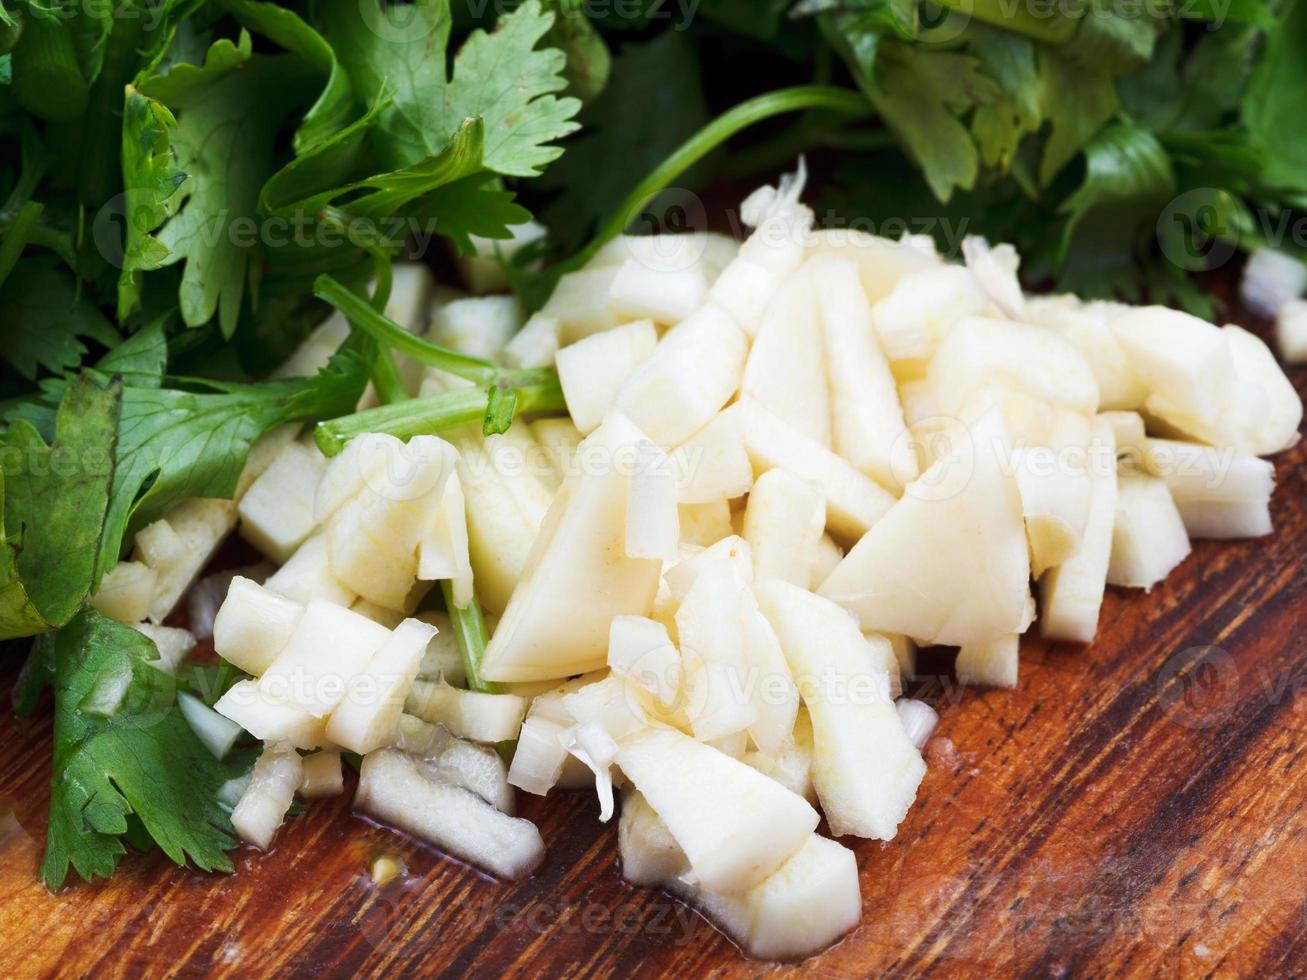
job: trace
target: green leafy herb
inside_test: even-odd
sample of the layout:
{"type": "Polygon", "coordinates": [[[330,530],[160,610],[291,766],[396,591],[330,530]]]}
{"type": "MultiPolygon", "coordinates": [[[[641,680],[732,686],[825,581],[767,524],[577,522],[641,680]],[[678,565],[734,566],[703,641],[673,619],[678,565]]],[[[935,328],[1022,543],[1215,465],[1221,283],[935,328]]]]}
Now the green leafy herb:
{"type": "Polygon", "coordinates": [[[54,665],[50,676],[55,694],[54,755],[49,826],[41,876],[51,889],[62,887],[71,866],[84,880],[111,875],[126,850],[124,844],[133,820],[177,864],[189,862],[203,870],[232,870],[226,852],[235,846],[228,817],[215,798],[220,785],[240,772],[240,762],[219,763],[199,741],[177,707],[175,680],[152,665],[157,653],[152,642],[137,631],[86,610],[56,634],[42,639],[37,656],[54,665]]]}
{"type": "Polygon", "coordinates": [[[121,391],[120,382],[101,383],[87,374],[68,385],[58,406],[53,444],[48,445],[28,422],[16,419],[0,437],[0,509],[0,639],[33,635],[66,623],[77,611],[98,580],[97,561],[101,524],[108,505],[121,391]]]}

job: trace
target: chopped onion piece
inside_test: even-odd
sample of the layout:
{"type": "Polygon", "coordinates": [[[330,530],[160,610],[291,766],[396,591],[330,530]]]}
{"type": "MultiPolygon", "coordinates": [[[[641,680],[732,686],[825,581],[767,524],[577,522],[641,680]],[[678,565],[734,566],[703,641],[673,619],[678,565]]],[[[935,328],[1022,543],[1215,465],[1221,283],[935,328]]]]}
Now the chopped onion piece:
{"type": "Polygon", "coordinates": [[[184,718],[204,746],[218,759],[225,758],[243,733],[243,729],[240,725],[217,712],[202,701],[187,692],[178,693],[178,705],[184,718]]]}

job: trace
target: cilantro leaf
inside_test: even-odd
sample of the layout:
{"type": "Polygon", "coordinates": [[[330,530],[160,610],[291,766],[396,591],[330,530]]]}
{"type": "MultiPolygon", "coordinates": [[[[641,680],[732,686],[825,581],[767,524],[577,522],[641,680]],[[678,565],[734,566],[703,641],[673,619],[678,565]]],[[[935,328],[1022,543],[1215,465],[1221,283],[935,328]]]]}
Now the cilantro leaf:
{"type": "Polygon", "coordinates": [[[974,186],[979,170],[979,155],[975,144],[959,117],[974,107],[999,102],[1000,87],[982,72],[978,59],[958,53],[921,51],[897,42],[882,42],[876,64],[876,78],[863,86],[869,99],[904,145],[904,149],[921,166],[936,197],[946,202],[955,188],[969,189],[974,186]]]}
{"type": "Polygon", "coordinates": [[[600,95],[606,86],[612,68],[612,57],[607,44],[595,28],[586,14],[581,0],[547,0],[547,7],[554,11],[555,21],[543,39],[546,46],[560,49],[567,57],[562,72],[567,84],[566,92],[584,104],[590,104],[600,95]]]}
{"type": "Polygon", "coordinates": [[[341,354],[313,378],[245,384],[208,383],[205,391],[190,391],[173,388],[124,388],[110,503],[106,515],[97,574],[101,574],[117,560],[123,540],[188,497],[231,497],[252,442],[266,431],[288,420],[337,416],[352,411],[367,382],[367,365],[356,356],[341,354]]]}
{"type": "Polygon", "coordinates": [[[0,601],[0,639],[29,636],[61,625],[71,618],[98,581],[96,565],[101,523],[107,508],[119,407],[121,382],[100,383],[88,374],[67,385],[56,412],[54,444],[48,446],[32,425],[21,419],[14,420],[0,437],[0,601]]]}
{"type": "Polygon", "coordinates": [[[1061,286],[1088,296],[1108,296],[1116,292],[1138,294],[1137,262],[1154,240],[1157,212],[1175,196],[1176,180],[1167,152],[1151,132],[1133,123],[1116,123],[1097,135],[1086,148],[1086,172],[1081,186],[1063,202],[1061,210],[1067,217],[1058,257],[1062,273],[1061,286]]]}
{"type": "Polygon", "coordinates": [[[21,260],[0,287],[0,352],[24,378],[34,379],[41,369],[59,375],[80,365],[88,349],[78,338],[88,338],[111,347],[122,338],[93,303],[79,291],[76,281],[70,273],[59,267],[51,255],[21,260]]]}
{"type": "Polygon", "coordinates": [[[331,0],[325,11],[326,32],[362,98],[370,104],[389,96],[371,135],[380,162],[391,170],[411,166],[429,156],[441,153],[465,120],[480,117],[484,123],[484,167],[504,175],[533,176],[562,150],[549,144],[578,128],[572,119],[581,105],[578,99],[552,95],[566,87],[564,54],[556,49],[535,47],[553,23],[553,15],[542,10],[539,0],[529,0],[500,20],[495,32],[474,31],[455,57],[451,75],[445,64],[451,22],[447,0],[420,0],[410,6],[374,7],[369,0],[331,0]]]}
{"type": "Polygon", "coordinates": [[[1054,49],[1043,46],[1040,53],[1040,73],[1044,115],[1050,120],[1051,130],[1044,147],[1039,169],[1039,184],[1047,187],[1057,175],[1117,112],[1119,105],[1111,74],[1107,71],[1083,68],[1054,49]]]}
{"type": "Polygon", "coordinates": [[[54,756],[49,830],[40,876],[56,891],[65,882],[70,867],[86,880],[111,875],[122,855],[133,816],[174,863],[190,862],[202,870],[232,870],[226,852],[235,846],[228,817],[215,796],[222,783],[238,774],[241,764],[218,762],[198,740],[176,705],[175,679],[151,665],[158,655],[152,642],[138,631],[86,610],[55,635],[42,640],[52,658],[55,695],[54,756]]]}
{"type": "MultiPolygon", "coordinates": [[[[307,94],[313,72],[296,56],[253,56],[249,34],[243,30],[237,43],[220,39],[209,48],[203,65],[179,64],[137,78],[136,88],[141,95],[167,108],[176,118],[176,127],[168,127],[161,111],[142,114],[153,123],[145,130],[152,139],[152,158],[166,159],[169,152],[188,177],[163,205],[154,200],[153,215],[170,212],[139,267],[149,269],[185,261],[180,293],[181,317],[190,327],[207,323],[216,313],[225,336],[233,333],[259,245],[255,224],[260,190],[273,169],[273,143],[285,114],[307,94]],[[169,146],[165,152],[159,145],[159,131],[167,135],[169,146]]],[[[129,200],[133,190],[156,197],[163,181],[153,170],[142,185],[134,172],[127,174],[129,200]]],[[[136,307],[129,301],[120,316],[136,307]]],[[[128,300],[140,295],[129,290],[128,300]]]]}
{"type": "Polygon", "coordinates": [[[1307,192],[1307,129],[1302,126],[1302,93],[1307,90],[1307,58],[1302,57],[1307,42],[1307,0],[1288,0],[1280,12],[1278,23],[1267,34],[1265,52],[1253,74],[1242,104],[1242,115],[1251,137],[1262,158],[1263,180],[1267,185],[1307,192]]]}

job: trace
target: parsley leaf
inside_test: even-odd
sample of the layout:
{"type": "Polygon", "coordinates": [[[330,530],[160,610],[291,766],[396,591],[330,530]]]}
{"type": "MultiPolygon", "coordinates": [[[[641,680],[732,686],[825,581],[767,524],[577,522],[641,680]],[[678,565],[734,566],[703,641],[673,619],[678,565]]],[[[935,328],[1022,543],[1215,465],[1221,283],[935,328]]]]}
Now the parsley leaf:
{"type": "Polygon", "coordinates": [[[217,761],[199,741],[177,707],[175,679],[151,665],[158,655],[152,642],[138,631],[86,610],[55,635],[41,638],[42,656],[52,661],[55,696],[54,757],[49,827],[41,877],[52,890],[62,887],[70,867],[86,880],[111,875],[124,852],[133,816],[174,863],[190,862],[202,870],[232,870],[226,852],[236,845],[227,815],[217,801],[217,791],[224,782],[240,773],[241,763],[217,761]]]}
{"type": "Polygon", "coordinates": [[[21,260],[0,287],[0,351],[21,375],[33,380],[41,369],[54,374],[61,374],[80,365],[88,349],[78,338],[88,338],[111,347],[122,338],[89,298],[81,293],[73,276],[58,265],[51,255],[21,260]]]}
{"type": "Polygon", "coordinates": [[[118,381],[102,383],[85,374],[66,386],[55,417],[53,445],[47,445],[32,425],[22,419],[13,420],[0,440],[0,639],[32,635],[62,625],[74,615],[99,578],[95,571],[101,523],[107,509],[121,385],[118,381]]]}
{"type": "Polygon", "coordinates": [[[1243,101],[1242,114],[1253,143],[1261,155],[1264,182],[1269,185],[1307,192],[1307,129],[1302,124],[1302,98],[1307,89],[1307,59],[1302,56],[1307,43],[1307,0],[1288,0],[1279,15],[1279,21],[1267,35],[1265,52],[1254,73],[1243,101]]]}
{"type": "Polygon", "coordinates": [[[503,175],[532,176],[562,151],[549,143],[578,128],[571,120],[581,105],[578,99],[551,95],[566,87],[564,54],[556,49],[535,47],[553,23],[553,15],[543,11],[538,0],[529,0],[500,20],[495,32],[474,31],[455,57],[451,76],[445,63],[451,21],[447,0],[420,0],[410,6],[375,7],[367,0],[330,0],[325,11],[327,34],[363,99],[370,104],[388,98],[370,135],[381,164],[393,169],[408,167],[431,155],[441,153],[465,120],[480,117],[484,123],[483,166],[503,175]]]}

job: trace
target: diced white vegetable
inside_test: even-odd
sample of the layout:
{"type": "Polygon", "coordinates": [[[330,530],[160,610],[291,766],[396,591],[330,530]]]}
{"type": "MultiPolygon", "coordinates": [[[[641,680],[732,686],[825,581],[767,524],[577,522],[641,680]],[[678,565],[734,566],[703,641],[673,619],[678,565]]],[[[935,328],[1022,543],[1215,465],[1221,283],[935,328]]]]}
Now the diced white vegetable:
{"type": "Polygon", "coordinates": [[[287,742],[299,749],[314,749],[324,744],[325,721],[298,707],[265,695],[255,680],[245,680],[233,685],[214,706],[216,711],[240,725],[253,736],[266,742],[287,742]]]}
{"type": "Polygon", "coordinates": [[[667,325],[678,323],[699,308],[709,288],[709,279],[703,270],[697,266],[676,269],[660,268],[648,265],[637,259],[629,259],[619,267],[610,289],[610,300],[613,310],[620,318],[633,320],[646,319],[667,325]]]}
{"type": "Polygon", "coordinates": [[[503,348],[502,359],[507,366],[520,369],[532,369],[548,367],[554,363],[559,347],[559,336],[560,324],[556,318],[535,312],[503,348]]]}
{"type": "Polygon", "coordinates": [[[359,595],[346,586],[335,576],[330,567],[326,532],[319,532],[304,542],[281,568],[267,579],[263,586],[268,590],[302,604],[314,599],[319,599],[348,607],[359,595]]]}
{"type": "Polygon", "coordinates": [[[393,436],[380,433],[369,433],[350,440],[339,454],[332,458],[323,474],[315,496],[315,516],[319,522],[325,522],[347,502],[357,497],[366,488],[384,480],[385,470],[393,460],[403,461],[402,443],[393,436]]]}
{"type": "Polygon", "coordinates": [[[629,376],[652,352],[659,340],[652,320],[642,319],[582,339],[559,350],[556,359],[559,379],[572,421],[582,433],[588,434],[600,425],[629,376]]]}
{"type": "Polygon", "coordinates": [[[823,949],[858,924],[861,908],[857,864],[852,851],[813,833],[799,850],[774,873],[742,894],[719,894],[691,884],[684,877],[689,863],[670,831],[639,793],[625,794],[618,835],[623,877],[632,884],[666,888],[700,909],[742,947],[749,956],[770,960],[797,960],[823,949]]]}
{"type": "Polygon", "coordinates": [[[824,534],[818,542],[811,581],[811,588],[815,591],[830,575],[844,558],[846,552],[828,534],[824,534]]]}
{"type": "Polygon", "coordinates": [[[510,694],[492,694],[453,688],[444,682],[413,681],[405,705],[405,711],[429,722],[442,725],[455,735],[480,742],[508,741],[516,738],[527,708],[526,698],[510,694]]]}
{"type": "Polygon", "coordinates": [[[979,388],[1000,383],[1049,403],[1087,416],[1097,412],[1099,401],[1098,385],[1089,363],[1074,345],[1048,330],[1024,324],[972,315],[961,322],[944,338],[929,365],[928,378],[940,409],[947,414],[958,412],[979,388]]]}
{"type": "Polygon", "coordinates": [[[833,414],[833,448],[857,469],[894,491],[918,476],[916,455],[907,433],[893,377],[875,334],[870,307],[863,292],[855,265],[850,260],[829,259],[815,263],[811,271],[821,312],[820,322],[825,342],[825,357],[833,403],[839,407],[833,414]]]}
{"type": "Polygon", "coordinates": [[[1192,550],[1183,520],[1165,483],[1158,478],[1141,475],[1120,475],[1118,479],[1116,504],[1110,560],[1106,581],[1112,585],[1150,589],[1168,575],[1192,550]]]}
{"type": "Polygon", "coordinates": [[[470,557],[465,497],[459,475],[455,472],[449,476],[433,525],[418,543],[418,578],[424,581],[451,580],[454,602],[459,608],[466,608],[473,598],[473,572],[470,557]]]}
{"type": "Polygon", "coordinates": [[[435,634],[435,628],[416,619],[407,619],[397,626],[350,684],[344,699],[334,708],[326,729],[326,736],[333,743],[347,750],[363,755],[392,743],[397,735],[400,714],[416,677],[428,643],[435,634]]]}
{"type": "Polygon", "coordinates": [[[444,611],[434,610],[420,613],[415,617],[437,629],[435,636],[429,641],[419,667],[419,676],[426,680],[444,679],[453,686],[460,687],[465,686],[465,668],[449,615],[444,611]]]}
{"type": "Polygon", "coordinates": [[[1048,568],[1060,564],[1072,555],[1080,545],[1088,518],[1092,485],[1088,471],[1083,461],[1044,446],[1031,446],[1014,449],[1012,464],[1020,496],[1030,554],[1032,575],[1037,578],[1048,568]]]}
{"type": "Polygon", "coordinates": [[[897,378],[905,380],[921,377],[927,364],[942,340],[964,319],[990,310],[990,301],[968,270],[955,266],[933,265],[905,276],[873,306],[872,317],[880,345],[891,365],[897,378]]]}
{"type": "Polygon", "coordinates": [[[831,420],[831,395],[827,375],[825,343],[819,318],[819,306],[811,269],[805,266],[792,274],[783,282],[762,320],[749,352],[741,384],[742,393],[821,446],[828,448],[832,445],[831,420]]]}
{"type": "Polygon", "coordinates": [[[629,479],[617,462],[641,441],[642,434],[615,412],[577,450],[583,456],[592,450],[600,466],[583,466],[575,479],[569,480],[558,494],[544,522],[527,569],[486,649],[482,670],[487,679],[505,681],[536,680],[570,676],[605,665],[609,625],[615,615],[648,615],[658,588],[660,564],[657,560],[627,557],[624,552],[629,479]]]}
{"type": "Polygon", "coordinates": [[[829,450],[809,439],[750,399],[744,398],[740,404],[745,443],[757,477],[773,469],[786,469],[801,479],[817,484],[825,498],[827,527],[846,539],[857,540],[895,504],[894,496],[829,450]]]}
{"type": "Polygon", "coordinates": [[[1264,427],[1268,409],[1265,392],[1257,385],[1243,382],[1236,373],[1228,335],[1209,323],[1191,315],[1161,306],[1134,308],[1113,321],[1113,328],[1132,365],[1151,392],[1145,404],[1148,412],[1189,435],[1213,444],[1251,450],[1252,434],[1264,427]]]}
{"type": "Polygon", "coordinates": [[[562,276],[540,312],[559,323],[559,340],[561,344],[568,344],[587,336],[609,329],[618,324],[609,299],[611,287],[619,269],[614,267],[605,267],[568,273],[562,276]]]}
{"type": "Polygon", "coordinates": [[[1004,243],[992,247],[983,236],[968,235],[963,239],[962,250],[965,266],[997,309],[1010,319],[1020,321],[1025,319],[1025,302],[1018,276],[1020,258],[1012,245],[1004,243]]]}
{"type": "Polygon", "coordinates": [[[232,580],[226,598],[215,619],[213,629],[214,648],[219,655],[247,673],[261,675],[285,647],[304,613],[304,606],[246,578],[238,576],[232,580]]]}
{"type": "Polygon", "coordinates": [[[714,232],[688,232],[645,235],[619,235],[605,244],[588,264],[586,268],[619,267],[631,259],[653,269],[674,271],[698,267],[710,280],[716,278],[738,253],[739,243],[728,235],[714,232]]]}
{"type": "Polygon", "coordinates": [[[678,508],[679,524],[682,543],[703,547],[707,547],[733,533],[730,505],[725,499],[711,502],[696,504],[680,504],[678,508]]]}
{"type": "Polygon", "coordinates": [[[1112,328],[1112,321],[1130,308],[1123,304],[1103,301],[1083,302],[1073,296],[1058,296],[1031,297],[1025,304],[1028,322],[1049,328],[1076,346],[1089,363],[1099,386],[1100,406],[1103,410],[1132,410],[1142,406],[1148,395],[1148,389],[1134,370],[1112,328]]]}
{"type": "Polygon", "coordinates": [[[471,792],[422,772],[411,756],[393,750],[381,750],[364,757],[355,805],[380,820],[411,833],[456,856],[505,879],[516,880],[528,875],[544,859],[544,844],[534,824],[502,813],[471,792]]]}
{"type": "Polygon", "coordinates": [[[359,598],[348,607],[352,611],[364,616],[391,631],[405,619],[403,611],[388,609],[363,598],[359,598]]]}
{"type": "Polygon", "coordinates": [[[1172,440],[1146,439],[1140,457],[1144,471],[1165,481],[1180,513],[1189,537],[1225,539],[1262,536],[1272,531],[1269,503],[1274,487],[1274,468],[1269,462],[1231,450],[1172,440]]]}
{"type": "Polygon", "coordinates": [[[527,560],[552,498],[544,484],[531,473],[510,469],[508,457],[490,453],[484,440],[478,435],[459,440],[460,454],[457,470],[465,499],[470,558],[478,597],[488,611],[502,613],[525,571],[527,560]]]}
{"type": "Polygon", "coordinates": [[[716,415],[703,427],[669,454],[677,477],[678,500],[683,504],[709,503],[740,497],[749,492],[753,482],[752,466],[744,446],[740,409],[732,405],[716,415]]]}
{"type": "Polygon", "coordinates": [[[1253,250],[1244,266],[1240,287],[1240,297],[1249,308],[1260,316],[1268,318],[1275,317],[1286,303],[1300,297],[1307,288],[1307,267],[1300,259],[1270,247],[1260,247],[1253,250]]]}
{"type": "Polygon", "coordinates": [[[1276,340],[1282,358],[1288,363],[1297,364],[1307,362],[1307,300],[1295,299],[1285,304],[1280,310],[1276,320],[1276,340]]]}
{"type": "Polygon", "coordinates": [[[626,679],[647,691],[663,707],[670,708],[677,702],[681,688],[683,672],[680,653],[672,642],[664,625],[648,618],[633,616],[616,616],[611,622],[607,662],[614,675],[626,679]]]}
{"type": "Polygon", "coordinates": [[[863,288],[869,302],[875,304],[890,294],[902,279],[917,272],[941,266],[941,260],[935,251],[933,241],[923,246],[912,236],[906,236],[898,241],[846,228],[832,228],[812,231],[808,239],[810,256],[832,254],[853,260],[857,263],[863,288]]]}
{"type": "Polygon", "coordinates": [[[671,448],[685,441],[715,416],[740,387],[748,346],[747,338],[733,319],[719,308],[707,305],[670,330],[641,364],[626,378],[615,405],[659,447],[671,448]]]}
{"type": "Polygon", "coordinates": [[[241,535],[269,558],[279,563],[285,562],[317,526],[314,503],[318,486],[328,462],[321,452],[297,442],[287,444],[260,477],[254,481],[238,506],[241,535]]]}
{"type": "Polygon", "coordinates": [[[772,873],[802,846],[818,822],[818,815],[806,801],[750,767],[672,729],[647,729],[621,742],[616,763],[662,819],[689,860],[696,877],[708,888],[730,892],[748,889],[772,873]]]}
{"type": "Polygon", "coordinates": [[[1258,537],[1270,534],[1273,529],[1268,500],[1208,500],[1196,499],[1175,500],[1188,536],[1194,539],[1234,539],[1258,537]]]}
{"type": "Polygon", "coordinates": [[[793,731],[778,753],[770,755],[757,751],[746,753],[742,760],[815,805],[817,797],[811,781],[811,767],[813,756],[812,726],[807,712],[800,703],[795,719],[793,731]]]}
{"type": "Polygon", "coordinates": [[[332,712],[345,698],[374,655],[391,636],[389,630],[359,614],[325,601],[315,599],[307,603],[304,613],[286,645],[262,675],[258,683],[261,691],[271,698],[297,706],[315,717],[322,718],[332,712]]]}
{"type": "Polygon", "coordinates": [[[889,679],[883,664],[877,663],[854,619],[834,603],[787,583],[774,581],[757,588],[760,605],[776,631],[812,721],[814,740],[812,779],[832,833],[891,840],[914,798],[926,768],[918,751],[906,737],[889,694],[889,679]]]}
{"type": "Polygon", "coordinates": [[[1257,455],[1273,454],[1291,446],[1298,440],[1298,431],[1303,415],[1303,404],[1294,386],[1285,375],[1270,349],[1260,338],[1236,325],[1230,324],[1224,327],[1236,375],[1242,381],[1257,388],[1265,394],[1267,405],[1266,416],[1259,426],[1249,432],[1246,444],[1247,451],[1257,455]]]}
{"type": "Polygon", "coordinates": [[[666,886],[699,907],[737,941],[750,957],[765,960],[800,960],[827,947],[858,924],[861,914],[861,898],[855,854],[839,843],[812,833],[803,847],[770,876],[746,892],[743,896],[715,894],[702,889],[692,889],[676,880],[666,886]]]}
{"type": "Polygon", "coordinates": [[[512,816],[516,810],[513,790],[507,780],[507,771],[504,761],[494,746],[477,744],[451,735],[443,727],[417,722],[442,734],[443,738],[436,738],[422,754],[420,770],[473,793],[502,813],[512,816]]]}
{"type": "Polygon", "coordinates": [[[291,805],[294,795],[302,780],[302,766],[300,758],[293,748],[283,745],[269,745],[254,765],[251,781],[231,815],[233,827],[243,839],[264,850],[268,848],[291,805]]]}
{"type": "Polygon", "coordinates": [[[571,419],[565,418],[544,418],[529,422],[528,428],[532,436],[543,451],[550,466],[554,471],[560,484],[572,470],[575,453],[583,438],[583,434],[576,428],[571,419]]]}
{"type": "Polygon", "coordinates": [[[1143,464],[1142,459],[1146,438],[1145,424],[1141,415],[1132,411],[1113,411],[1100,413],[1100,417],[1111,425],[1119,464],[1128,469],[1139,469],[1143,464]]]}
{"type": "Polygon", "coordinates": [[[640,440],[635,447],[634,467],[629,480],[625,530],[625,552],[628,557],[667,560],[674,560],[678,554],[680,537],[676,477],[670,458],[649,440],[640,440]]]}
{"type": "Polygon", "coordinates": [[[186,629],[161,626],[149,623],[135,624],[135,628],[153,641],[158,653],[157,668],[167,673],[175,674],[183,662],[196,645],[196,637],[186,629]]]}
{"type": "Polygon", "coordinates": [[[684,595],[675,617],[684,667],[686,707],[695,737],[705,742],[746,730],[758,720],[757,709],[748,695],[749,664],[745,646],[743,584],[727,561],[715,560],[701,564],[691,587],[684,595]]]}
{"type": "Polygon", "coordinates": [[[1018,682],[1019,670],[1019,651],[1020,635],[1014,633],[980,643],[964,644],[960,647],[955,666],[958,682],[965,685],[974,685],[1001,688],[1015,688],[1018,682]]]}
{"type": "Polygon", "coordinates": [[[1046,571],[1040,579],[1041,607],[1041,634],[1047,638],[1083,643],[1091,642],[1095,634],[1106,582],[1111,552],[1117,493],[1114,438],[1111,423],[1098,418],[1094,420],[1089,465],[1092,484],[1089,515],[1081,545],[1074,554],[1060,565],[1046,571]]]}
{"type": "Polygon", "coordinates": [[[512,785],[537,795],[544,795],[557,784],[569,754],[562,740],[568,726],[548,717],[532,713],[527,716],[518,734],[517,743],[507,781],[512,785]]]}
{"type": "Polygon", "coordinates": [[[606,823],[611,819],[614,811],[613,783],[610,769],[617,752],[617,744],[601,726],[593,723],[582,723],[568,730],[563,737],[570,755],[583,763],[593,773],[596,792],[600,806],[600,821],[606,823]]]}
{"type": "Polygon", "coordinates": [[[460,275],[470,291],[477,295],[508,290],[509,284],[500,262],[510,260],[524,247],[545,237],[546,228],[534,219],[521,224],[509,226],[510,237],[506,239],[493,239],[475,235],[469,236],[473,251],[472,255],[459,255],[456,260],[460,275]]]}
{"type": "Polygon", "coordinates": [[[758,751],[775,758],[780,755],[793,732],[800,703],[800,695],[775,631],[760,609],[751,589],[743,588],[742,626],[745,655],[749,670],[745,689],[749,694],[756,718],[748,728],[749,738],[758,751]]]}
{"type": "Polygon", "coordinates": [[[252,484],[272,463],[284,447],[295,440],[300,430],[300,423],[286,423],[267,432],[254,441],[249,450],[237,484],[233,499],[239,502],[252,484]]]}
{"type": "Polygon", "coordinates": [[[647,727],[648,721],[638,699],[629,688],[625,679],[612,673],[602,678],[580,686],[561,695],[559,705],[563,713],[578,725],[594,725],[605,731],[613,740],[624,738],[647,727]]]}
{"type": "MultiPolygon", "coordinates": [[[[169,544],[166,554],[144,550],[138,556],[157,573],[156,589],[148,617],[152,622],[161,623],[172,611],[181,597],[236,524],[236,506],[232,501],[208,498],[188,498],[171,510],[166,519],[169,544]]],[[[146,528],[140,533],[145,535],[151,528],[146,528]]],[[[137,535],[139,549],[141,535],[137,535]]]]}
{"type": "Polygon", "coordinates": [[[343,770],[340,752],[335,750],[320,750],[302,758],[302,779],[299,791],[300,795],[306,798],[316,798],[340,795],[344,788],[343,770]]]}
{"type": "Polygon", "coordinates": [[[427,339],[475,357],[497,361],[502,349],[526,321],[520,300],[511,295],[470,297],[445,303],[434,312],[427,339]]]}
{"type": "Polygon", "coordinates": [[[243,577],[261,584],[275,569],[269,562],[261,561],[256,564],[214,572],[199,579],[191,589],[187,597],[187,615],[189,629],[199,640],[212,638],[216,616],[226,598],[232,582],[236,577],[243,577]]]}
{"type": "Polygon", "coordinates": [[[952,451],[906,488],[904,495],[853,548],[820,587],[820,593],[852,611],[866,630],[905,634],[925,642],[955,645],[987,641],[1018,630],[1028,596],[1029,560],[1019,492],[1006,464],[1007,441],[1001,424],[992,412],[956,436],[952,451]]]}
{"type": "Polygon", "coordinates": [[[123,623],[134,623],[146,619],[157,587],[157,571],[140,561],[120,561],[104,575],[98,590],[89,600],[92,607],[105,616],[123,623]]]}
{"type": "Polygon", "coordinates": [[[813,484],[803,481],[785,469],[773,469],[760,476],[749,495],[744,517],[743,536],[750,546],[756,583],[778,578],[806,588],[814,584],[813,571],[825,523],[825,501],[813,484]]]}
{"type": "Polygon", "coordinates": [[[677,879],[688,870],[688,860],[667,827],[640,793],[629,788],[623,792],[618,831],[618,844],[623,878],[632,884],[649,887],[661,887],[664,883],[677,879]]]}
{"type": "Polygon", "coordinates": [[[1175,500],[1263,501],[1269,499],[1274,488],[1275,478],[1273,465],[1267,461],[1230,450],[1181,441],[1149,438],[1145,442],[1142,462],[1147,473],[1164,479],[1175,500]]]}
{"type": "Polygon", "coordinates": [[[902,698],[896,702],[896,709],[905,733],[909,740],[919,751],[926,745],[938,724],[939,718],[937,712],[924,701],[902,698]]]}
{"type": "Polygon", "coordinates": [[[177,699],[178,706],[184,718],[201,743],[206,747],[215,758],[222,759],[226,757],[243,733],[242,727],[219,713],[191,694],[184,692],[178,692],[177,699]]]}
{"type": "Polygon", "coordinates": [[[699,575],[711,564],[722,561],[729,563],[740,583],[752,584],[753,578],[752,555],[747,541],[737,535],[732,534],[703,549],[688,547],[677,562],[668,566],[664,573],[664,581],[676,602],[680,603],[695,583],[699,575]]]}

